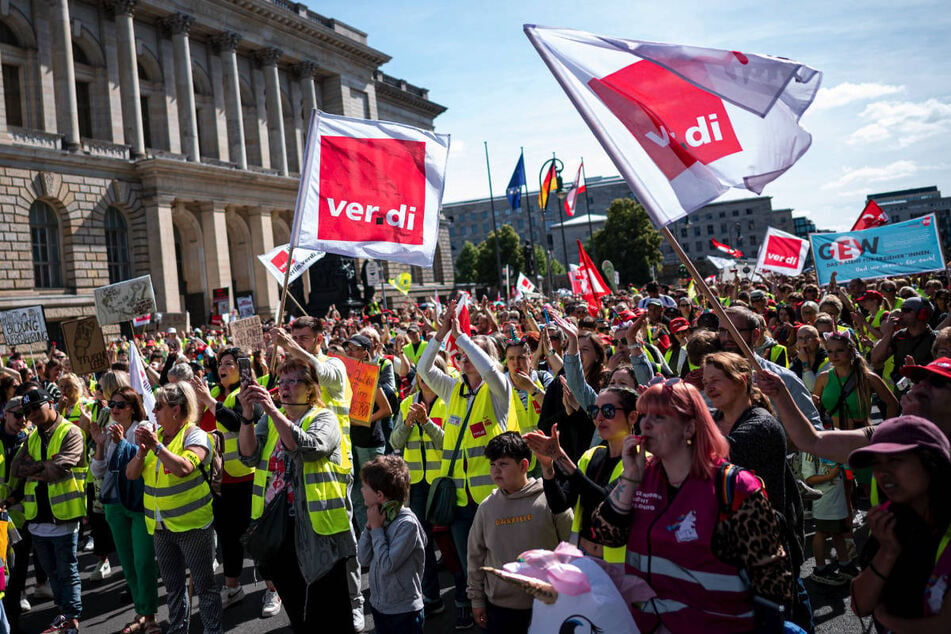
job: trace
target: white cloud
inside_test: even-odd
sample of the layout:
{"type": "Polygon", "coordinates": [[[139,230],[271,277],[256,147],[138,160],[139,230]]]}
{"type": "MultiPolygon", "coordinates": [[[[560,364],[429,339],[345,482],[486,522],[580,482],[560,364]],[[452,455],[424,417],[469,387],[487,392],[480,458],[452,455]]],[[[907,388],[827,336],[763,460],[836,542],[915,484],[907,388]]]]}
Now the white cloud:
{"type": "Polygon", "coordinates": [[[905,90],[904,86],[900,86],[877,83],[854,83],[846,82],[833,87],[820,89],[813,105],[813,110],[822,110],[834,108],[858,101],[863,101],[897,93],[905,90]]]}
{"type": "Polygon", "coordinates": [[[848,139],[849,144],[873,143],[889,139],[897,139],[899,147],[903,148],[930,138],[934,139],[951,130],[951,104],[933,98],[923,102],[879,102],[870,104],[858,115],[869,123],[852,133],[848,139]]]}
{"type": "Polygon", "coordinates": [[[880,167],[867,166],[855,169],[846,169],[840,177],[823,185],[821,190],[830,190],[848,186],[865,186],[877,183],[908,178],[919,172],[918,165],[913,161],[902,160],[880,167]]]}

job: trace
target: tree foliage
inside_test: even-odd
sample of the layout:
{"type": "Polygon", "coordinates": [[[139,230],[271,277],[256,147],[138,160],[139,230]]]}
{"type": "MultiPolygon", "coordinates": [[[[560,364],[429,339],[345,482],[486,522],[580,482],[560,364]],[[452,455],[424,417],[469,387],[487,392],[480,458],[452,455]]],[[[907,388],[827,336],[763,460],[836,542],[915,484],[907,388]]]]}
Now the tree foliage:
{"type": "Polygon", "coordinates": [[[629,198],[623,198],[612,201],[607,210],[607,218],[604,228],[595,232],[591,242],[591,256],[597,265],[605,259],[611,260],[619,274],[622,284],[633,283],[639,285],[650,280],[650,266],[660,264],[663,258],[660,248],[662,237],[653,225],[647,213],[640,204],[629,198]]]}
{"type": "MultiPolygon", "coordinates": [[[[547,271],[546,254],[544,248],[540,245],[536,244],[534,248],[535,256],[535,260],[538,267],[538,274],[544,277],[547,276],[547,271]]],[[[554,275],[560,275],[566,273],[565,265],[553,258],[551,259],[552,267],[552,271],[554,275]]]]}
{"type": "Polygon", "coordinates": [[[478,247],[470,241],[465,241],[458,257],[455,263],[455,278],[457,282],[464,283],[476,282],[476,274],[478,259],[478,247]]]}
{"type": "MultiPolygon", "coordinates": [[[[476,271],[476,282],[483,283],[501,287],[503,280],[499,280],[496,256],[496,234],[493,230],[488,236],[477,248],[478,252],[476,271]]],[[[516,271],[524,271],[524,258],[521,247],[521,240],[514,228],[506,224],[498,228],[498,235],[499,253],[502,267],[509,265],[516,271]]]]}

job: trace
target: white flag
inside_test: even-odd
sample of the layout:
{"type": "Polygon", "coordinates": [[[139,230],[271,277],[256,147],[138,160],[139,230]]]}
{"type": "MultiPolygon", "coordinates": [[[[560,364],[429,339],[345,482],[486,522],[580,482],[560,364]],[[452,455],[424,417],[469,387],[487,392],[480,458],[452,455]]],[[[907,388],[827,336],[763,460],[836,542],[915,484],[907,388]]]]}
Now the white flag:
{"type": "Polygon", "coordinates": [[[756,272],[771,271],[790,276],[797,276],[802,272],[810,245],[809,241],[769,226],[764,240],[760,248],[756,268],[756,272]]]}
{"type": "Polygon", "coordinates": [[[142,398],[143,405],[147,418],[154,424],[156,424],[153,410],[156,403],[151,385],[146,374],[144,366],[137,347],[134,342],[131,342],[129,348],[129,365],[130,385],[142,398]]]}
{"type": "Polygon", "coordinates": [[[657,225],[665,226],[713,200],[732,187],[761,192],[764,186],[788,170],[811,145],[811,137],[797,122],[818,91],[822,73],[797,62],[768,56],[712,49],[610,38],[579,31],[524,25],[528,37],[657,225]]]}
{"type": "Polygon", "coordinates": [[[520,271],[517,279],[516,288],[519,293],[533,293],[536,288],[534,284],[520,271]]]}
{"type": "MultiPolygon", "coordinates": [[[[265,268],[279,283],[283,284],[289,257],[289,244],[276,247],[267,253],[256,256],[265,268]]],[[[291,264],[291,270],[288,277],[288,285],[296,280],[312,265],[327,254],[323,252],[298,247],[294,249],[293,260],[291,264]]]]}
{"type": "Polygon", "coordinates": [[[291,240],[292,245],[353,257],[386,260],[431,268],[438,235],[439,218],[449,146],[449,136],[397,123],[348,118],[314,111],[309,128],[291,240]]]}

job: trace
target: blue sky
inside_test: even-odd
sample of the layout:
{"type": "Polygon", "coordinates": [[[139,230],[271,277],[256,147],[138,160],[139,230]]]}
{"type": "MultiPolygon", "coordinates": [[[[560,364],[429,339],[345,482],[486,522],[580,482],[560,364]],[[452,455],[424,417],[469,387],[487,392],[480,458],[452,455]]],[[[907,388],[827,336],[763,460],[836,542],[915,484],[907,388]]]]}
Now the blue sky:
{"type": "MultiPolygon", "coordinates": [[[[795,167],[765,188],[775,208],[792,208],[797,215],[808,215],[823,229],[847,229],[861,210],[866,194],[936,184],[945,196],[951,196],[951,35],[951,12],[946,1],[916,0],[817,1],[733,0],[709,1],[667,0],[663,2],[530,0],[466,2],[355,0],[310,2],[309,7],[325,16],[335,18],[367,33],[369,45],[393,57],[383,71],[429,89],[431,99],[449,109],[436,120],[436,130],[453,135],[444,203],[488,196],[484,142],[488,142],[493,192],[502,194],[523,145],[530,187],[537,189],[538,170],[554,151],[565,163],[564,180],[572,180],[582,155],[587,175],[617,175],[617,171],[522,32],[523,23],[573,28],[629,39],[651,40],[767,54],[795,59],[823,72],[822,90],[801,123],[813,134],[813,145],[795,167]]],[[[734,198],[752,194],[735,190],[734,198]]]]}

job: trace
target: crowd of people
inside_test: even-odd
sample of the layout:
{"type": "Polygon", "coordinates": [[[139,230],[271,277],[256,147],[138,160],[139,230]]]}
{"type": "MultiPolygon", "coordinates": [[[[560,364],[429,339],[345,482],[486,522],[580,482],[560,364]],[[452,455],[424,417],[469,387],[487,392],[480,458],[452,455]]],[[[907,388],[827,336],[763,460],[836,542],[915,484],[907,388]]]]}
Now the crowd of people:
{"type": "Polygon", "coordinates": [[[64,351],[5,357],[0,384],[3,505],[17,536],[5,556],[7,578],[0,630],[18,632],[29,595],[53,598],[58,614],[45,632],[80,632],[84,598],[77,553],[88,548],[98,557],[92,579],[106,579],[120,563],[133,606],[124,632],[188,632],[194,596],[205,633],[223,632],[223,612],[246,597],[241,577],[248,557],[265,585],[261,618],[285,611],[294,631],[360,632],[370,612],[377,632],[422,632],[427,619],[453,607],[455,628],[511,633],[529,631],[533,598],[485,571],[516,560],[523,552],[570,542],[588,557],[619,567],[651,587],[651,598],[628,606],[639,630],[679,632],[814,631],[813,613],[802,569],[810,550],[816,561],[812,583],[851,587],[853,611],[884,632],[951,631],[951,602],[945,602],[951,565],[951,509],[941,501],[951,480],[951,320],[946,279],[926,277],[818,285],[808,278],[741,281],[716,286],[722,313],[687,287],[651,283],[603,297],[597,307],[575,296],[525,298],[507,303],[461,297],[353,315],[302,316],[265,326],[262,350],[238,348],[226,329],[155,332],[110,343],[111,370],[77,377],[64,351]],[[347,365],[358,362],[378,368],[367,417],[353,417],[347,365]],[[141,359],[152,390],[133,389],[130,360],[141,359]],[[437,578],[442,565],[454,576],[452,602],[444,602],[437,578]],[[168,621],[158,620],[159,579],[165,590],[168,621]],[[807,521],[816,528],[811,545],[805,539],[807,521]],[[363,579],[369,579],[369,606],[364,606],[363,579]]]}

